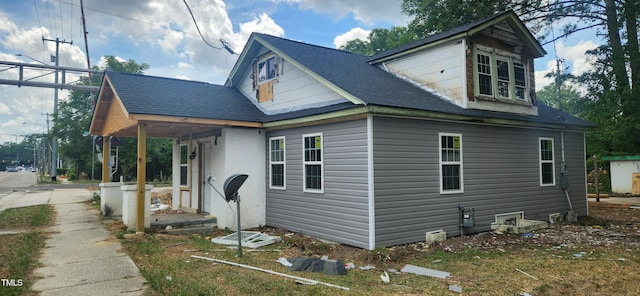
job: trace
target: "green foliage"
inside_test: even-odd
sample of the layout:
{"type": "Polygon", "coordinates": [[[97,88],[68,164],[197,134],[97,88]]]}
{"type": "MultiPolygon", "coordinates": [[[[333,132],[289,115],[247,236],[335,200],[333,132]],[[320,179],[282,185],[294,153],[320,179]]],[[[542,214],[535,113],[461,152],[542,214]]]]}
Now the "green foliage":
{"type": "MultiPolygon", "coordinates": [[[[147,138],[146,160],[147,168],[147,181],[151,181],[155,179],[162,180],[167,180],[167,175],[171,175],[172,147],[171,139],[161,138],[147,138]]],[[[136,178],[137,158],[137,138],[123,138],[119,147],[119,171],[116,176],[122,175],[125,181],[132,181],[136,178]]]]}
{"type": "Polygon", "coordinates": [[[481,0],[462,1],[456,0],[404,0],[402,4],[402,12],[415,18],[409,23],[409,29],[415,33],[418,37],[423,38],[436,33],[442,32],[460,25],[473,22],[513,8],[514,8],[516,1],[506,0],[489,1],[481,0]]]}
{"type": "Polygon", "coordinates": [[[40,135],[32,135],[25,138],[22,142],[18,143],[6,142],[0,145],[0,166],[2,171],[7,166],[19,166],[23,165],[26,167],[33,165],[35,160],[37,164],[41,143],[42,141],[40,135]],[[36,149],[36,157],[34,160],[34,149],[36,149]]]}
{"type": "MultiPolygon", "coordinates": [[[[52,131],[60,140],[59,151],[66,163],[73,167],[73,171],[68,172],[70,179],[76,179],[79,174],[84,172],[90,175],[92,158],[96,161],[93,168],[95,178],[101,178],[101,164],[91,156],[102,148],[92,145],[92,136],[83,136],[89,127],[97,94],[84,91],[71,91],[70,97],[60,102],[59,108],[52,131]]],[[[147,139],[147,170],[148,180],[159,179],[171,174],[171,139],[147,139]]],[[[135,138],[124,138],[118,149],[118,171],[113,179],[118,179],[121,174],[126,180],[130,180],[134,177],[137,164],[137,143],[135,138]]],[[[118,72],[141,74],[150,67],[145,63],[138,63],[133,60],[121,61],[112,56],[105,56],[106,64],[106,69],[118,72]]],[[[102,79],[102,75],[93,75],[91,85],[99,85],[102,79]]],[[[78,84],[89,85],[89,77],[83,75],[78,84]]]]}
{"type": "Polygon", "coordinates": [[[131,251],[136,253],[137,255],[148,256],[152,256],[164,254],[164,250],[161,245],[160,241],[152,237],[142,237],[126,241],[130,247],[131,251]]]}
{"type": "MultiPolygon", "coordinates": [[[[600,47],[586,53],[591,57],[593,69],[579,77],[571,77],[561,72],[563,84],[570,83],[573,87],[562,86],[563,110],[599,125],[597,129],[587,132],[587,154],[609,155],[632,154],[640,154],[640,138],[632,136],[640,133],[640,97],[637,92],[640,88],[640,47],[638,43],[638,16],[640,12],[640,4],[635,0],[611,1],[538,1],[498,0],[487,1],[475,0],[466,1],[450,0],[403,0],[402,11],[413,18],[407,28],[419,38],[423,38],[468,23],[486,18],[509,9],[514,10],[533,33],[537,35],[541,43],[554,41],[549,36],[559,39],[586,29],[594,29],[608,41],[600,47]],[[557,35],[551,35],[551,28],[561,33],[557,35]],[[586,89],[586,92],[578,92],[577,89],[586,89]],[[559,28],[558,23],[564,24],[559,28]]],[[[549,86],[538,93],[539,99],[557,108],[557,89],[553,86],[549,86]]]]}
{"type": "Polygon", "coordinates": [[[38,254],[39,250],[45,247],[45,242],[47,237],[45,233],[41,232],[28,232],[19,234],[3,236],[2,246],[0,248],[2,255],[0,261],[0,266],[5,273],[4,278],[22,280],[23,286],[0,286],[0,294],[9,296],[12,295],[34,295],[30,288],[34,281],[31,278],[31,273],[38,265],[38,254]]]}
{"type": "Polygon", "coordinates": [[[399,46],[415,40],[416,35],[405,27],[394,27],[389,30],[381,28],[373,29],[368,36],[368,40],[364,41],[359,39],[348,41],[345,45],[340,47],[341,50],[345,50],[354,53],[368,56],[376,54],[399,46]]]}
{"type": "Polygon", "coordinates": [[[44,249],[47,236],[45,232],[39,231],[39,228],[49,226],[53,224],[54,212],[52,206],[46,205],[10,209],[0,212],[0,230],[27,228],[31,230],[17,234],[3,235],[0,247],[0,268],[3,272],[3,278],[22,280],[23,286],[19,287],[5,286],[0,286],[0,295],[31,295],[32,292],[30,288],[34,281],[32,277],[33,270],[37,267],[39,250],[44,249]]]}
{"type": "Polygon", "coordinates": [[[574,86],[569,84],[561,84],[560,97],[562,104],[561,108],[559,102],[557,84],[553,83],[544,87],[540,90],[536,92],[536,98],[547,105],[557,109],[561,109],[564,111],[571,114],[582,118],[586,117],[584,102],[582,102],[582,96],[574,86]]]}
{"type": "Polygon", "coordinates": [[[10,229],[29,228],[45,226],[49,225],[55,215],[51,205],[39,205],[35,206],[16,208],[8,209],[0,212],[0,229],[10,229]]]}

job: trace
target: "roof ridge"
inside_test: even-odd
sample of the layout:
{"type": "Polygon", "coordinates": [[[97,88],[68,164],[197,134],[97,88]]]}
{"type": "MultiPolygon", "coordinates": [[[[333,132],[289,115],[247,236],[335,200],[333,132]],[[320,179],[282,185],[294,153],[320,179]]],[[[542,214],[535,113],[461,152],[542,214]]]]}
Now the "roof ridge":
{"type": "Polygon", "coordinates": [[[215,84],[204,81],[192,80],[175,78],[160,76],[153,75],[149,75],[142,73],[139,74],[135,73],[120,72],[111,70],[105,70],[105,75],[111,73],[119,75],[136,76],[140,77],[153,78],[169,80],[183,82],[195,83],[211,85],[216,86],[225,86],[220,84],[215,84]]]}
{"type": "Polygon", "coordinates": [[[435,33],[425,37],[409,42],[369,56],[369,62],[370,62],[404,51],[440,40],[446,37],[456,35],[462,32],[468,31],[477,26],[511,13],[516,13],[512,10],[508,10],[468,23],[464,23],[449,29],[435,33]]]}
{"type": "Polygon", "coordinates": [[[335,48],[309,43],[303,41],[286,38],[272,35],[264,33],[253,32],[252,34],[254,34],[258,36],[265,36],[269,38],[273,38],[282,40],[284,41],[296,43],[302,45],[314,47],[322,49],[330,50],[346,54],[348,54],[361,57],[367,57],[367,56],[354,53],[348,51],[335,48]]]}

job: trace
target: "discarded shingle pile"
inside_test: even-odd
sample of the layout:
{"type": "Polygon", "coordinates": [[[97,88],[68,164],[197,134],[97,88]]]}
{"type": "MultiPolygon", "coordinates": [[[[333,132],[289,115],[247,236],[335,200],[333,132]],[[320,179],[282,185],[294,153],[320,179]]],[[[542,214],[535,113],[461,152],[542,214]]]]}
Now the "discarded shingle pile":
{"type": "Polygon", "coordinates": [[[345,267],[344,262],[340,260],[333,260],[313,258],[303,257],[297,257],[288,259],[292,266],[289,266],[289,270],[294,271],[322,272],[324,272],[329,275],[346,275],[347,271],[345,267]]]}

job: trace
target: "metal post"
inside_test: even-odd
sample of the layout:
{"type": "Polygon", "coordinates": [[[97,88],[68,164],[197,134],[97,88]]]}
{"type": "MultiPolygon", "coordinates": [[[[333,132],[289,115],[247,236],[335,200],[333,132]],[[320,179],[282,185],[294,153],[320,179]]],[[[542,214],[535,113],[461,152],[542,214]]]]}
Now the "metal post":
{"type": "Polygon", "coordinates": [[[242,257],[242,244],[241,230],[241,226],[240,221],[241,223],[240,206],[240,199],[239,195],[236,195],[237,213],[237,226],[238,246],[238,257],[242,257]]]}
{"type": "MultiPolygon", "coordinates": [[[[45,154],[43,155],[49,155],[49,157],[51,156],[50,152],[49,147],[50,142],[49,142],[51,134],[50,135],[49,120],[49,113],[41,113],[41,115],[46,115],[47,129],[47,133],[45,149],[45,154]]],[[[45,164],[43,167],[43,173],[42,171],[43,177],[46,175],[47,171],[47,167],[46,163],[47,161],[46,156],[44,160],[45,164]]]]}
{"type": "Polygon", "coordinates": [[[94,175],[95,157],[95,141],[96,137],[92,135],[91,137],[92,139],[91,149],[92,157],[92,165],[91,171],[92,169],[91,175],[91,179],[92,189],[94,186],[94,175]]]}
{"type": "MultiPolygon", "coordinates": [[[[72,44],[74,42],[68,42],[64,40],[59,40],[57,37],[55,40],[49,39],[43,37],[43,41],[50,41],[56,43],[56,47],[55,66],[56,66],[54,84],[55,82],[56,87],[54,90],[54,107],[53,109],[54,119],[57,114],[58,104],[58,89],[57,84],[58,86],[59,73],[58,69],[59,63],[59,44],[62,43],[72,44]]],[[[57,137],[54,135],[52,135],[52,149],[51,172],[51,181],[56,181],[56,174],[57,174],[56,170],[58,161],[57,152],[57,137]]]]}
{"type": "Polygon", "coordinates": [[[597,155],[594,154],[593,156],[594,170],[594,183],[596,198],[596,202],[600,202],[599,189],[599,179],[598,175],[599,171],[597,161],[597,155]]]}

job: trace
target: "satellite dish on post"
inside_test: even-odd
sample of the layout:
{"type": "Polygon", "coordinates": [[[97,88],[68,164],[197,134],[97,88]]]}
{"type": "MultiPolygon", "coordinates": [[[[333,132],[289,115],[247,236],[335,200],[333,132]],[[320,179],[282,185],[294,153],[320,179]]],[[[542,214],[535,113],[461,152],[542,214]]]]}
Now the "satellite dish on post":
{"type": "MultiPolygon", "coordinates": [[[[238,201],[238,191],[240,187],[241,187],[248,177],[248,175],[244,174],[234,174],[226,179],[223,186],[226,202],[233,201],[238,201]]],[[[238,215],[239,217],[239,212],[238,215]]]]}
{"type": "Polygon", "coordinates": [[[241,187],[248,177],[248,175],[244,174],[235,174],[228,177],[225,181],[223,187],[224,195],[226,202],[235,201],[237,205],[237,229],[238,251],[238,257],[242,257],[242,241],[241,222],[240,201],[238,193],[239,188],[241,187]]]}

